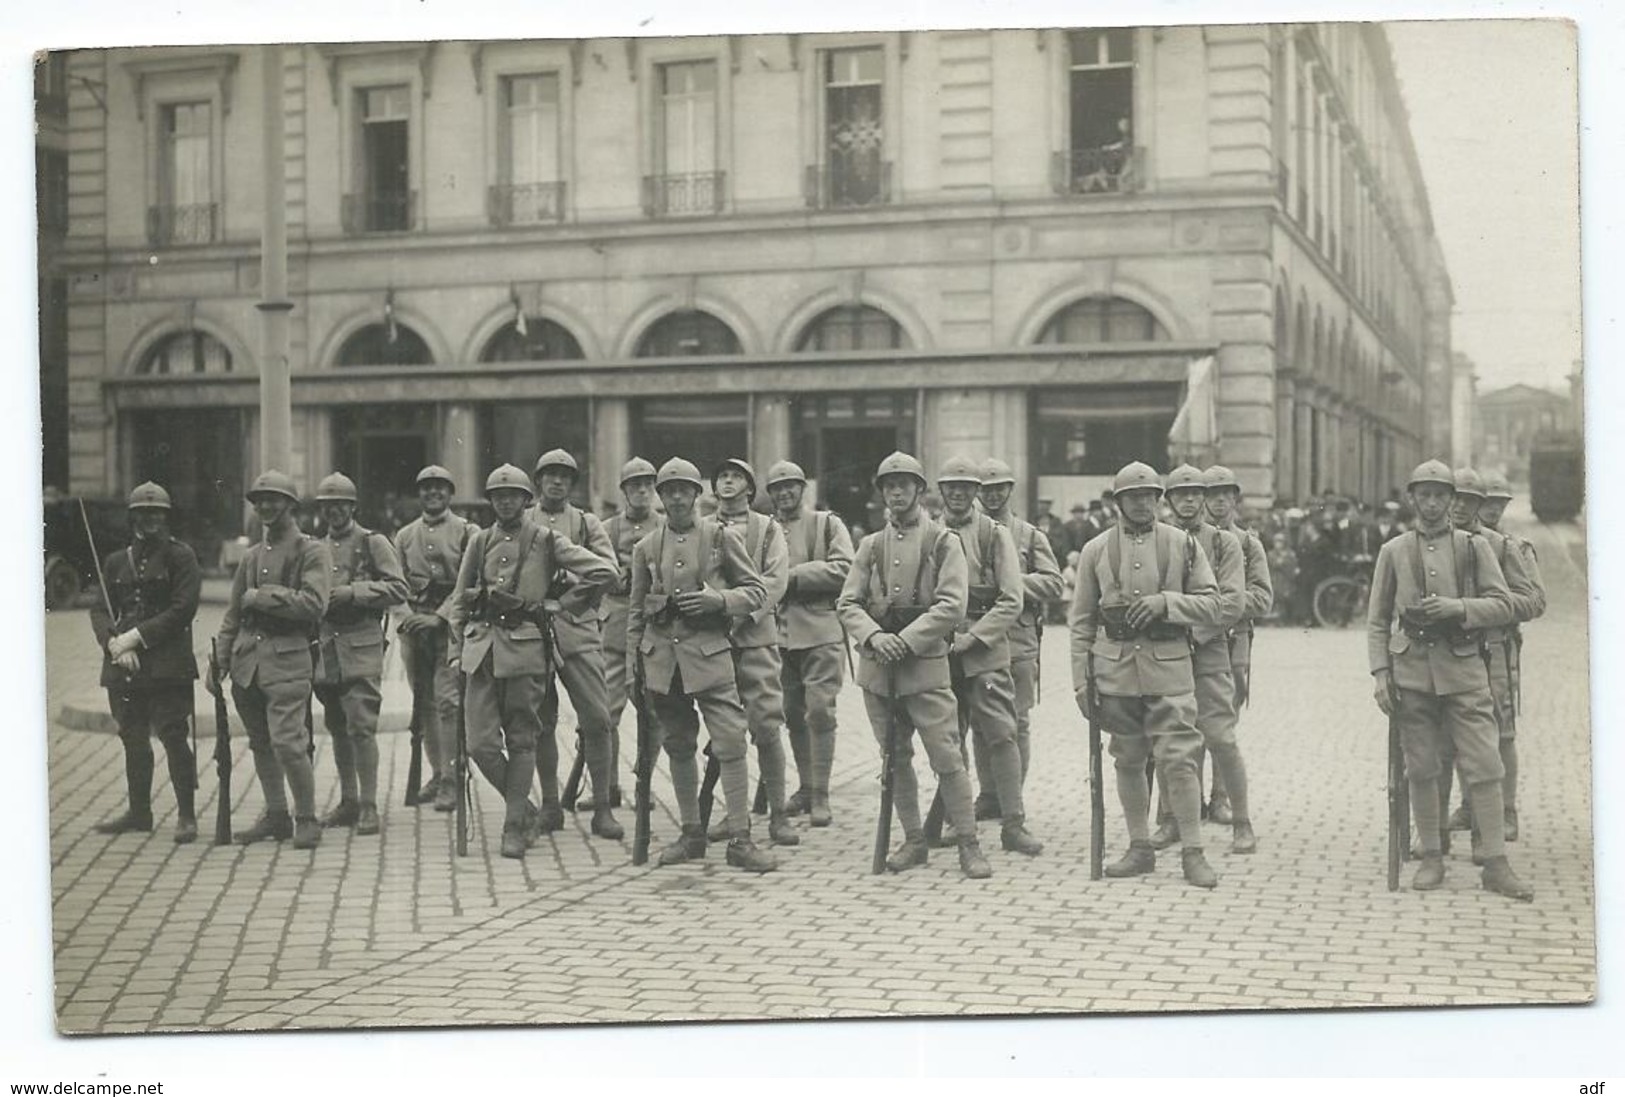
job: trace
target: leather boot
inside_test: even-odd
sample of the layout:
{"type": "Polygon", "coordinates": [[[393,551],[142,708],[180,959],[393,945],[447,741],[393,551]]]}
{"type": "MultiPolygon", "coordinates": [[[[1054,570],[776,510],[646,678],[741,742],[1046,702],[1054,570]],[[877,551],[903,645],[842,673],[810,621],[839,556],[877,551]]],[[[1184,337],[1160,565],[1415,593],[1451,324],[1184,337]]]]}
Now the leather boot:
{"type": "Polygon", "coordinates": [[[922,835],[916,834],[906,837],[902,844],[886,861],[886,868],[893,873],[900,873],[927,863],[929,851],[922,835]]]}
{"type": "Polygon", "coordinates": [[[726,851],[726,864],[753,872],[764,873],[774,871],[778,866],[778,861],[770,854],[758,848],[748,835],[733,837],[729,842],[726,851]]]}
{"type": "Polygon", "coordinates": [[[1043,850],[1043,844],[1024,827],[1024,817],[1012,816],[1003,820],[1001,828],[1001,846],[1003,850],[1019,853],[1030,857],[1039,855],[1043,850]]]}
{"type": "Polygon", "coordinates": [[[1128,849],[1122,857],[1104,867],[1103,873],[1106,878],[1123,878],[1152,873],[1155,868],[1155,847],[1148,841],[1132,841],[1128,849]]]}
{"type": "Polygon", "coordinates": [[[800,838],[795,828],[789,821],[784,810],[780,810],[770,813],[769,832],[770,840],[772,845],[797,846],[800,842],[800,838]]]}
{"type": "Polygon", "coordinates": [[[1448,829],[1454,831],[1472,830],[1472,814],[1469,804],[1464,800],[1450,815],[1448,821],[1448,829]]]}
{"type": "Polygon", "coordinates": [[[454,768],[441,778],[435,792],[433,808],[437,812],[453,812],[456,807],[460,782],[460,775],[454,768]]]}
{"type": "Polygon", "coordinates": [[[564,814],[561,806],[557,803],[548,804],[544,803],[538,810],[536,817],[536,830],[538,834],[543,834],[555,832],[562,830],[564,825],[564,814]]]}
{"type": "Polygon", "coordinates": [[[1228,796],[1215,794],[1209,802],[1207,812],[1207,818],[1211,821],[1223,825],[1234,825],[1234,820],[1231,806],[1228,796]]]}
{"type": "Polygon", "coordinates": [[[1255,853],[1257,849],[1257,840],[1249,820],[1238,820],[1233,823],[1233,840],[1230,850],[1232,854],[1246,855],[1255,853]]]}
{"type": "Polygon", "coordinates": [[[150,833],[153,829],[153,820],[150,813],[143,817],[136,815],[132,810],[125,813],[111,820],[98,824],[93,828],[96,833],[112,835],[135,832],[150,833]]]}
{"type": "Polygon", "coordinates": [[[592,834],[614,841],[618,841],[624,837],[624,828],[613,815],[611,807],[607,802],[594,808],[590,828],[592,834]]]}
{"type": "Polygon", "coordinates": [[[1532,901],[1534,897],[1533,889],[1522,882],[1512,869],[1505,855],[1486,859],[1481,878],[1482,886],[1487,890],[1519,901],[1532,901]]]}
{"type": "Polygon", "coordinates": [[[832,817],[827,790],[823,789],[811,791],[808,811],[810,824],[813,828],[824,828],[832,825],[832,817]]]}
{"type": "Polygon", "coordinates": [[[980,821],[992,820],[1001,818],[1002,809],[997,797],[989,792],[985,791],[976,796],[974,804],[975,820],[980,821]]]}
{"type": "Polygon", "coordinates": [[[355,827],[355,834],[364,836],[379,834],[381,825],[376,805],[368,803],[364,803],[360,805],[355,827]]]}
{"type": "Polygon", "coordinates": [[[1486,860],[1482,851],[1482,839],[1476,827],[1471,832],[1471,861],[1473,865],[1481,867],[1486,865],[1486,860]]]}
{"type": "Polygon", "coordinates": [[[937,836],[928,840],[928,844],[933,848],[951,848],[959,845],[961,838],[953,826],[945,823],[937,836]]]}
{"type": "Polygon", "coordinates": [[[1149,840],[1152,848],[1156,850],[1166,849],[1180,842],[1180,834],[1177,822],[1171,818],[1161,822],[1149,840]]]}
{"type": "Polygon", "coordinates": [[[194,818],[183,816],[178,818],[173,837],[174,843],[178,845],[190,844],[196,840],[198,833],[197,825],[194,818]]]}
{"type": "Polygon", "coordinates": [[[728,841],[732,836],[731,828],[727,817],[725,813],[717,815],[704,835],[708,841],[718,843],[728,841]]]}
{"type": "Polygon", "coordinates": [[[982,852],[977,840],[974,836],[959,842],[959,858],[962,872],[968,879],[985,879],[992,876],[992,868],[982,852]]]}
{"type": "Polygon", "coordinates": [[[268,840],[282,841],[292,837],[294,830],[293,820],[285,810],[277,813],[263,813],[249,828],[237,832],[235,842],[245,845],[268,840]]]}
{"type": "Polygon", "coordinates": [[[529,844],[523,828],[505,824],[501,837],[500,854],[503,858],[517,859],[524,859],[529,844]]]}
{"type": "Polygon", "coordinates": [[[431,776],[419,790],[416,799],[418,805],[434,801],[438,796],[441,783],[445,778],[438,776],[431,776]]]}
{"type": "Polygon", "coordinates": [[[295,821],[292,842],[293,849],[314,849],[319,844],[322,834],[322,825],[313,817],[300,817],[295,821]]]}
{"type": "Polygon", "coordinates": [[[360,813],[360,806],[357,801],[341,799],[337,805],[319,820],[319,825],[324,828],[349,827],[353,826],[357,823],[360,813]]]}
{"type": "Polygon", "coordinates": [[[1202,849],[1186,847],[1182,852],[1182,868],[1186,881],[1196,887],[1207,889],[1215,888],[1218,882],[1218,877],[1206,860],[1202,849]]]}
{"type": "Polygon", "coordinates": [[[1517,808],[1508,806],[1504,810],[1504,841],[1509,842],[1518,841],[1519,823],[1517,808]]]}
{"type": "Polygon", "coordinates": [[[788,797],[785,804],[784,813],[787,817],[792,817],[807,813],[810,807],[811,793],[804,787],[799,789],[788,797]]]}
{"type": "Polygon", "coordinates": [[[688,861],[703,859],[706,853],[707,837],[703,829],[697,825],[684,825],[679,838],[661,849],[657,859],[657,864],[663,866],[683,863],[688,861]]]}
{"type": "Polygon", "coordinates": [[[1434,890],[1442,887],[1445,877],[1445,867],[1442,853],[1424,853],[1411,884],[1412,890],[1423,891],[1434,890]]]}

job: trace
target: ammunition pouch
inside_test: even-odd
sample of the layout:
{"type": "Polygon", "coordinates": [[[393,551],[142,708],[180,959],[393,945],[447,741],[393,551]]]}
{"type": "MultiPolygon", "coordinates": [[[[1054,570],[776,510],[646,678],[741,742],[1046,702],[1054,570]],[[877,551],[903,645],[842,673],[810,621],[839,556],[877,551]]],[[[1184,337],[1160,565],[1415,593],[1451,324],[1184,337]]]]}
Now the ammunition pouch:
{"type": "Polygon", "coordinates": [[[967,613],[968,618],[976,619],[983,616],[993,608],[997,601],[1000,589],[995,585],[972,585],[968,588],[967,613]]]}
{"type": "Polygon", "coordinates": [[[540,607],[502,589],[485,589],[476,594],[473,604],[473,612],[476,619],[506,629],[513,629],[528,623],[540,623],[540,607]]]}
{"type": "Polygon", "coordinates": [[[927,613],[930,607],[926,606],[895,606],[888,603],[871,604],[867,611],[872,619],[886,632],[898,633],[927,613]]]}
{"type": "Polygon", "coordinates": [[[434,612],[450,595],[455,585],[448,582],[431,582],[409,600],[410,609],[420,612],[434,612]]]}
{"type": "Polygon", "coordinates": [[[784,601],[814,609],[825,609],[834,610],[838,595],[827,592],[805,592],[797,591],[788,595],[784,601]]]}
{"type": "Polygon", "coordinates": [[[289,620],[258,611],[248,611],[243,615],[245,625],[251,626],[255,631],[271,636],[312,636],[314,629],[309,622],[289,620]]]}
{"type": "Polygon", "coordinates": [[[368,621],[378,622],[380,615],[378,611],[351,603],[340,606],[330,606],[325,615],[325,620],[334,627],[344,628],[368,621]]]}
{"type": "Polygon", "coordinates": [[[1422,614],[1419,606],[1412,606],[1401,609],[1400,618],[1402,631],[1414,641],[1430,642],[1436,640],[1453,646],[1474,640],[1458,621],[1429,622],[1422,614]]]}
{"type": "Polygon", "coordinates": [[[645,596],[644,603],[645,620],[648,625],[671,626],[682,616],[675,600],[664,594],[650,594],[645,596]]]}
{"type": "Polygon", "coordinates": [[[1189,640],[1189,632],[1185,627],[1163,620],[1154,621],[1142,629],[1134,629],[1126,621],[1127,605],[1116,605],[1101,607],[1102,625],[1108,639],[1115,641],[1131,641],[1137,639],[1145,639],[1153,641],[1180,640],[1189,640]]]}

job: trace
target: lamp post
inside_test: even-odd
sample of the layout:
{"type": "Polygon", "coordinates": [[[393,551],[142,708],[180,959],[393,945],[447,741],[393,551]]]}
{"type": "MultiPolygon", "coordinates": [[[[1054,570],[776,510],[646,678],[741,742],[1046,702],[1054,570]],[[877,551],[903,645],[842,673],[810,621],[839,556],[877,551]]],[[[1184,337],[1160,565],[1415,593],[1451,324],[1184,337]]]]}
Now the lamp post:
{"type": "Polygon", "coordinates": [[[261,315],[260,410],[260,469],[276,468],[291,473],[292,454],[291,393],[289,350],[289,316],[294,304],[287,297],[287,241],[285,189],[282,47],[274,43],[261,48],[262,78],[262,159],[264,204],[262,218],[261,299],[256,306],[261,315]]]}

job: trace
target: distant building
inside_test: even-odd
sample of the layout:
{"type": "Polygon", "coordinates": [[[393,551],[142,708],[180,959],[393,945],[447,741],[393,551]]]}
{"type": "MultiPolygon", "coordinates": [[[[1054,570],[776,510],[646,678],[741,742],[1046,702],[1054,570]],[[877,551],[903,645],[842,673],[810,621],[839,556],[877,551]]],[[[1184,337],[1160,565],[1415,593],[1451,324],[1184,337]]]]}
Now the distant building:
{"type": "Polygon", "coordinates": [[[1575,406],[1569,394],[1523,384],[1517,384],[1478,395],[1477,403],[1475,452],[1477,462],[1485,468],[1504,468],[1509,476],[1520,477],[1526,475],[1530,443],[1541,433],[1574,431],[1581,428],[1575,417],[1575,406]]]}
{"type": "MultiPolygon", "coordinates": [[[[831,507],[862,520],[874,463],[898,446],[918,452],[930,468],[951,452],[1009,459],[1030,503],[1041,493],[1065,511],[1135,457],[1160,464],[1191,360],[1216,356],[1221,453],[1255,502],[1331,488],[1376,499],[1450,434],[1450,290],[1384,31],[1372,24],[1340,24],[310,45],[283,50],[296,477],[306,488],[333,466],[353,474],[373,512],[430,459],[452,468],[466,497],[491,465],[562,445],[583,460],[591,503],[616,499],[615,473],[628,455],[799,460],[831,507]]],[[[171,484],[182,507],[224,533],[241,524],[241,490],[256,468],[261,50],[190,47],[78,51],[69,56],[68,392],[72,491],[109,494],[149,475],[171,484]]]]}

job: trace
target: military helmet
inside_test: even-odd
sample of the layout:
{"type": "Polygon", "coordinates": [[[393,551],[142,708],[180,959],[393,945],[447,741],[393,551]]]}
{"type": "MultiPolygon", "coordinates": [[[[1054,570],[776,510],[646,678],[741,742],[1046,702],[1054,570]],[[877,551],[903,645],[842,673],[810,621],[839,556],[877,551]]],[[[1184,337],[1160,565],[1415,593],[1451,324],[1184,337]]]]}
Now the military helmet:
{"type": "Polygon", "coordinates": [[[982,482],[979,468],[974,462],[963,456],[955,455],[946,459],[940,467],[937,478],[938,483],[970,482],[979,486],[982,482]]]}
{"type": "Polygon", "coordinates": [[[282,495],[295,503],[299,501],[298,490],[291,477],[279,470],[271,469],[263,472],[252,482],[245,496],[252,503],[257,495],[266,494],[282,495]]]}
{"type": "Polygon", "coordinates": [[[1016,481],[1012,468],[1007,462],[995,457],[991,457],[983,462],[979,470],[980,481],[983,486],[1006,485],[1013,485],[1016,481]]]}
{"type": "Polygon", "coordinates": [[[691,462],[683,458],[673,457],[661,466],[657,474],[656,487],[657,491],[671,483],[688,483],[698,491],[703,491],[704,483],[696,466],[691,462]]]}
{"type": "Polygon", "coordinates": [[[1455,479],[1451,469],[1443,462],[1435,459],[1426,461],[1416,467],[1407,482],[1407,490],[1423,483],[1435,483],[1455,489],[1455,479]]]}
{"type": "Polygon", "coordinates": [[[1206,479],[1203,473],[1193,466],[1187,463],[1175,468],[1167,475],[1164,486],[1165,491],[1170,492],[1180,489],[1192,488],[1205,489],[1206,485],[1206,479]]]}
{"type": "Polygon", "coordinates": [[[651,462],[641,457],[633,457],[624,464],[620,473],[619,484],[624,487],[627,482],[634,479],[644,478],[655,479],[658,472],[651,462]]]}
{"type": "Polygon", "coordinates": [[[354,503],[358,501],[358,492],[354,481],[340,472],[333,472],[319,482],[315,497],[317,502],[344,501],[354,503]]]}
{"type": "Polygon", "coordinates": [[[1484,476],[1484,494],[1487,499],[1498,500],[1510,500],[1513,496],[1509,481],[1503,473],[1492,473],[1484,476]]]}
{"type": "Polygon", "coordinates": [[[170,496],[163,487],[152,481],[147,481],[134,488],[129,495],[127,509],[155,509],[168,510],[172,509],[170,496]]]}
{"type": "Polygon", "coordinates": [[[538,458],[533,471],[538,477],[543,469],[550,467],[560,467],[569,470],[572,476],[578,476],[580,469],[577,461],[570,453],[561,448],[555,448],[544,453],[538,458]]]}
{"type": "Polygon", "coordinates": [[[714,470],[711,481],[714,491],[717,478],[724,469],[733,468],[745,475],[749,483],[748,498],[754,498],[757,490],[757,478],[753,468],[748,462],[741,458],[729,457],[720,462],[714,470]]]}
{"type": "Polygon", "coordinates": [[[1476,470],[1469,467],[1465,467],[1454,470],[1453,475],[1454,486],[1458,495],[1467,495],[1484,498],[1486,493],[1483,479],[1476,470]]]}
{"type": "Polygon", "coordinates": [[[487,496],[497,489],[513,489],[522,491],[532,499],[535,495],[534,487],[530,478],[523,470],[511,464],[503,464],[492,471],[486,479],[484,491],[487,496]]]}
{"type": "Polygon", "coordinates": [[[436,465],[425,466],[418,474],[415,481],[417,485],[438,481],[446,484],[449,490],[455,490],[455,483],[451,473],[446,468],[436,465]]]}
{"type": "Polygon", "coordinates": [[[874,480],[877,487],[883,477],[893,474],[906,474],[918,480],[923,487],[929,486],[923,466],[916,458],[899,450],[882,460],[877,469],[874,480]]]}
{"type": "Polygon", "coordinates": [[[1220,465],[1213,465],[1204,472],[1204,486],[1210,490],[1222,488],[1233,488],[1239,492],[1242,488],[1234,472],[1227,467],[1220,465]]]}
{"type": "Polygon", "coordinates": [[[1113,497],[1128,491],[1140,489],[1151,489],[1161,494],[1162,490],[1161,478],[1152,467],[1142,462],[1136,461],[1124,466],[1115,476],[1110,490],[1113,497]]]}
{"type": "Polygon", "coordinates": [[[807,478],[802,468],[796,463],[786,460],[779,460],[769,470],[765,486],[769,491],[780,483],[793,482],[807,483],[807,478]]]}

